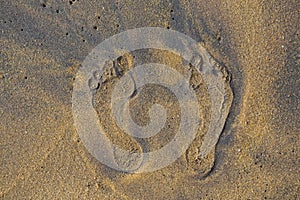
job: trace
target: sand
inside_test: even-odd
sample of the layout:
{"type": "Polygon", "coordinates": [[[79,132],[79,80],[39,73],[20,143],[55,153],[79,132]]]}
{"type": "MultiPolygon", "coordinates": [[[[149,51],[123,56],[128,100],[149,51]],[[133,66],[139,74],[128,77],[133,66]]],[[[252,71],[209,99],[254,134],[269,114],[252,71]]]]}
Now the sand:
{"type": "MultiPolygon", "coordinates": [[[[295,0],[289,1],[195,1],[96,1],[71,0],[73,1],[44,0],[42,1],[2,1],[0,8],[0,131],[1,135],[0,144],[1,163],[0,168],[0,197],[4,199],[299,199],[300,188],[299,151],[300,116],[299,47],[299,2],[295,0]],[[179,31],[199,42],[230,73],[230,86],[233,93],[232,103],[225,127],[216,147],[206,159],[198,160],[193,159],[202,138],[196,140],[189,150],[173,164],[159,171],[143,174],[127,174],[110,169],[91,156],[82,143],[73,123],[72,108],[72,89],[77,70],[84,59],[93,48],[105,39],[127,29],[155,26],[179,31]]],[[[175,65],[181,62],[170,55],[154,53],[153,57],[175,65]]],[[[151,148],[155,149],[166,142],[172,135],[171,131],[166,138],[153,140],[151,148]]],[[[99,103],[99,115],[105,112],[99,103]]],[[[208,109],[210,105],[204,104],[202,110],[208,109]]],[[[143,125],[143,117],[137,116],[143,125]]]]}

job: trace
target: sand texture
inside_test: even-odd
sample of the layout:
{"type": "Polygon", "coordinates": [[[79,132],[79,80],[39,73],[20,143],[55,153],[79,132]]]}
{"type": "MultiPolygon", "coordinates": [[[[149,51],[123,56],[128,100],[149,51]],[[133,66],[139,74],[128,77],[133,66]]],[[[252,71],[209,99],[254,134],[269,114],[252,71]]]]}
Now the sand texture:
{"type": "MultiPolygon", "coordinates": [[[[168,0],[139,1],[129,0],[120,1],[114,0],[70,0],[10,1],[0,0],[0,7],[0,199],[7,199],[150,199],[300,199],[300,38],[300,21],[299,16],[300,4],[298,0],[269,1],[255,0],[238,1],[228,0],[168,0]],[[226,108],[229,112],[224,128],[215,148],[204,159],[197,159],[197,155],[208,127],[211,106],[206,87],[201,76],[192,69],[190,82],[200,103],[201,124],[195,140],[188,149],[178,160],[167,167],[151,173],[129,174],[114,170],[102,164],[87,151],[76,130],[72,114],[72,92],[76,74],[82,63],[91,50],[104,40],[120,32],[139,27],[159,27],[179,31],[194,39],[207,50],[222,68],[226,85],[226,108]]],[[[146,125],[149,118],[143,111],[158,102],[168,110],[167,126],[155,137],[141,141],[133,139],[122,132],[115,123],[111,114],[110,97],[117,79],[133,67],[132,63],[159,62],[168,65],[184,74],[183,68],[185,64],[180,57],[166,51],[146,49],[129,53],[117,60],[118,72],[108,69],[106,79],[97,91],[93,102],[100,120],[110,139],[115,143],[134,152],[153,151],[168,143],[178,126],[178,117],[180,113],[175,96],[163,87],[145,87],[130,103],[133,118],[139,125],[146,125]]]]}

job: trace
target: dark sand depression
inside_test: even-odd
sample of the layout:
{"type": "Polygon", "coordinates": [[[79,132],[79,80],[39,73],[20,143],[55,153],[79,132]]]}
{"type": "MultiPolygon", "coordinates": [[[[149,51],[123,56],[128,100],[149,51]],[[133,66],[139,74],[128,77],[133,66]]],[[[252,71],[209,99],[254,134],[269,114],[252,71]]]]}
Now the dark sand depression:
{"type": "MultiPolygon", "coordinates": [[[[299,14],[300,6],[298,1],[195,1],[89,1],[77,0],[68,1],[48,0],[46,1],[1,1],[0,11],[0,154],[1,158],[0,173],[0,197],[4,199],[249,199],[299,199],[300,184],[299,141],[300,126],[299,105],[300,94],[299,67],[299,14]],[[227,121],[216,148],[205,160],[194,160],[194,155],[201,142],[201,136],[192,145],[185,155],[166,168],[152,173],[142,174],[126,174],[115,171],[101,164],[87,152],[74,127],[72,113],[72,86],[77,71],[84,59],[93,48],[105,39],[125,30],[150,26],[168,28],[184,33],[200,43],[230,74],[230,85],[233,92],[233,101],[227,121]]],[[[167,53],[153,52],[151,57],[172,65],[180,65],[180,59],[167,53]]],[[[154,149],[166,143],[168,137],[173,137],[170,131],[164,139],[154,138],[150,143],[150,149],[154,149]]],[[[209,105],[203,104],[203,120],[208,112],[209,105]]],[[[106,112],[107,107],[98,106],[100,115],[106,112]]],[[[205,93],[205,89],[198,95],[205,103],[205,93]]],[[[135,116],[143,124],[148,119],[141,116],[135,116]]],[[[155,91],[148,90],[155,96],[155,92],[168,93],[162,89],[155,91]]],[[[114,130],[107,120],[107,130],[114,130]]],[[[150,101],[165,101],[165,99],[154,99],[150,101]]],[[[170,123],[171,127],[176,128],[176,123],[170,123]]],[[[194,80],[200,85],[201,78],[194,80]]],[[[176,105],[170,95],[168,99],[176,105]]],[[[142,98],[149,98],[145,92],[142,98]]],[[[138,145],[131,144],[139,150],[138,145]]],[[[171,111],[176,115],[176,109],[171,111]]]]}

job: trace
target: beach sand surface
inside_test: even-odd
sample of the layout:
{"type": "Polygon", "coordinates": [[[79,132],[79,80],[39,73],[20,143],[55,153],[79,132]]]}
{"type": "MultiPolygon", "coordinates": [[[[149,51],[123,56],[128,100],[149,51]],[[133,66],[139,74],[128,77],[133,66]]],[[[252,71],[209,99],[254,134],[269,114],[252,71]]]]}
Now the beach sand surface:
{"type": "MultiPolygon", "coordinates": [[[[183,1],[178,0],[162,1],[158,0],[150,1],[103,1],[65,0],[17,1],[0,1],[0,158],[0,198],[5,199],[160,199],[299,199],[300,187],[300,144],[299,140],[300,126],[300,65],[299,16],[300,4],[298,0],[268,1],[199,0],[183,1]],[[200,88],[197,94],[202,103],[203,126],[196,140],[182,157],[168,167],[151,173],[139,174],[128,174],[115,171],[97,161],[85,148],[75,128],[72,113],[72,93],[75,76],[82,62],[91,50],[104,40],[120,32],[139,27],[160,27],[178,31],[194,39],[208,51],[216,61],[227,69],[231,93],[228,87],[228,95],[232,102],[225,126],[215,149],[205,159],[195,160],[195,155],[201,143],[201,136],[207,128],[210,105],[205,88],[200,88]]],[[[110,110],[109,105],[103,106],[110,94],[114,79],[105,83],[95,102],[97,111],[115,143],[140,150],[139,143],[123,135],[119,141],[114,134],[120,134],[108,116],[103,116],[110,110]]],[[[150,58],[145,57],[148,52],[139,52],[142,61],[154,58],[177,69],[181,63],[181,59],[167,52],[150,51],[150,58]]],[[[149,142],[151,149],[156,149],[174,135],[170,130],[164,138],[155,138],[149,142]]],[[[176,106],[176,102],[168,92],[162,89],[155,91],[148,90],[152,95],[164,94],[170,96],[169,102],[176,106]]],[[[135,120],[142,124],[147,122],[147,115],[137,116],[135,120]]],[[[128,54],[122,65],[129,67],[131,58],[128,54]]],[[[141,95],[150,101],[156,101],[145,93],[141,95]]],[[[173,109],[171,115],[177,116],[179,110],[173,109]]],[[[157,101],[164,102],[164,98],[159,97],[157,101]]],[[[175,130],[177,124],[175,120],[173,124],[175,130]]],[[[197,79],[200,86],[202,78],[197,79]]]]}

